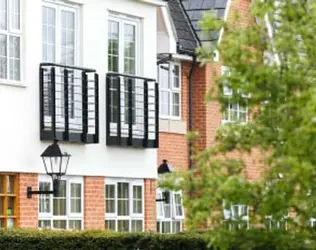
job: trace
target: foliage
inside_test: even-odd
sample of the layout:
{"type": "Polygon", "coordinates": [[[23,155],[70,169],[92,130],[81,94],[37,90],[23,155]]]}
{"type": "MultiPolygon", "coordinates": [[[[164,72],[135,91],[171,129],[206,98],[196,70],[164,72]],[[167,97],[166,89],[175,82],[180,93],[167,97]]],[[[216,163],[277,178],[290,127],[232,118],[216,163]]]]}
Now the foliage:
{"type": "MultiPolygon", "coordinates": [[[[194,170],[178,173],[161,183],[169,188],[184,189],[186,194],[184,201],[187,212],[187,226],[191,229],[198,228],[204,225],[219,229],[223,227],[223,199],[228,204],[248,204],[251,208],[251,225],[263,225],[268,214],[279,220],[291,212],[291,216],[288,220],[290,230],[298,230],[308,231],[308,220],[316,215],[316,72],[315,68],[316,56],[316,1],[298,0],[253,0],[249,14],[252,18],[250,22],[243,16],[234,15],[226,22],[216,20],[212,14],[207,14],[201,24],[206,31],[223,28],[224,32],[220,44],[200,48],[198,52],[201,62],[216,64],[212,59],[215,50],[219,51],[220,59],[224,65],[229,66],[231,70],[229,75],[219,76],[209,92],[208,100],[219,102],[223,111],[228,101],[238,102],[247,106],[252,118],[246,125],[228,124],[218,129],[215,142],[211,147],[203,152],[196,152],[194,170]],[[242,161],[243,157],[233,158],[229,157],[231,152],[240,152],[244,157],[255,149],[261,151],[263,157],[261,178],[253,182],[246,179],[244,175],[245,166],[242,161]],[[229,98],[223,94],[224,84],[232,90],[233,95],[229,98]],[[180,176],[181,181],[173,182],[180,176]]],[[[231,1],[233,6],[239,1],[231,1]]]]}

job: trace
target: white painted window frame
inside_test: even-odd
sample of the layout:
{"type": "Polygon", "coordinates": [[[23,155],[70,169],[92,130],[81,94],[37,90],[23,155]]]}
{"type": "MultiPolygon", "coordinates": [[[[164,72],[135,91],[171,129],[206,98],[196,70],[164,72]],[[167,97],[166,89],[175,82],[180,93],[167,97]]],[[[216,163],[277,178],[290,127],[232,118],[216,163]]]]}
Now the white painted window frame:
{"type": "Polygon", "coordinates": [[[11,27],[11,23],[10,18],[11,14],[12,2],[13,1],[7,0],[7,20],[6,18],[7,26],[7,30],[1,30],[0,28],[0,34],[8,36],[7,37],[7,46],[6,50],[7,54],[7,77],[6,79],[2,78],[0,78],[0,84],[7,85],[19,86],[23,86],[22,84],[24,77],[24,49],[23,51],[24,45],[23,28],[23,24],[22,20],[24,20],[24,1],[20,0],[20,14],[19,12],[20,18],[19,23],[20,29],[15,29],[11,27]],[[11,80],[9,76],[9,68],[10,70],[9,63],[9,48],[10,44],[9,39],[10,35],[19,37],[20,41],[20,80],[11,80]]]}
{"type": "MultiPolygon", "coordinates": [[[[230,117],[227,119],[225,119],[225,114],[223,114],[221,115],[222,119],[221,120],[221,124],[234,123],[242,125],[248,123],[248,108],[246,105],[245,110],[246,111],[242,113],[246,113],[246,121],[242,122],[234,121],[231,120],[230,117]]],[[[229,98],[231,98],[233,94],[232,89],[224,85],[223,88],[223,94],[229,98]]],[[[226,66],[221,66],[221,75],[225,75],[224,74],[229,76],[230,74],[230,68],[226,66]]],[[[238,119],[241,113],[240,109],[240,104],[235,102],[234,104],[238,105],[237,106],[237,111],[238,119]]],[[[225,111],[226,112],[227,112],[229,117],[230,112],[229,111],[227,107],[225,111]]],[[[229,100],[228,105],[232,104],[229,100]]],[[[246,95],[245,98],[247,98],[246,95]]]]}
{"type": "MultiPolygon", "coordinates": [[[[134,18],[120,13],[109,11],[108,18],[107,22],[112,21],[118,23],[119,29],[119,44],[118,48],[119,52],[118,57],[118,73],[125,74],[124,63],[125,56],[124,53],[124,25],[127,24],[135,26],[135,76],[141,75],[141,46],[143,41],[141,36],[142,28],[141,20],[138,18],[134,18]]],[[[128,129],[128,125],[125,121],[125,99],[121,98],[120,102],[121,106],[121,129],[126,130],[128,129]]],[[[136,119],[135,117],[136,124],[133,124],[133,130],[139,131],[144,130],[141,124],[140,118],[138,118],[135,110],[136,119]]],[[[110,126],[111,130],[117,131],[117,123],[110,122],[110,126]]],[[[135,91],[136,99],[139,93],[140,95],[137,85],[139,84],[137,80],[135,82],[135,91]]],[[[121,86],[121,93],[125,93],[125,87],[123,83],[121,86]]],[[[137,108],[137,99],[134,107],[137,108]]],[[[140,138],[143,135],[140,133],[140,138]]]]}
{"type": "Polygon", "coordinates": [[[158,73],[159,93],[161,97],[161,91],[168,92],[169,94],[169,115],[158,114],[161,119],[178,120],[182,119],[181,118],[182,106],[182,78],[181,63],[176,61],[171,61],[168,63],[158,65],[158,73]],[[179,116],[172,115],[173,103],[173,93],[178,93],[179,95],[179,116]],[[165,69],[161,69],[161,66],[168,67],[169,69],[168,74],[169,88],[163,88],[162,83],[162,75],[161,71],[165,69]],[[174,66],[178,66],[179,68],[179,86],[178,88],[174,87],[174,71],[173,73],[174,66]]]}
{"type": "Polygon", "coordinates": [[[117,178],[106,178],[105,181],[104,191],[105,193],[105,203],[106,201],[106,185],[115,185],[115,212],[113,213],[106,213],[106,209],[105,212],[105,220],[114,220],[115,222],[115,231],[119,230],[118,229],[118,220],[128,220],[129,222],[129,232],[132,232],[132,221],[135,220],[142,220],[142,224],[143,232],[145,229],[145,199],[144,180],[142,179],[117,178]],[[130,215],[126,216],[121,216],[117,215],[117,202],[118,194],[117,187],[118,183],[128,183],[129,185],[129,209],[130,215]],[[133,186],[141,186],[142,188],[142,213],[134,213],[133,208],[133,186]]]}
{"type": "MultiPolygon", "coordinates": [[[[184,217],[185,219],[184,209],[182,201],[182,191],[180,190],[178,191],[170,191],[170,207],[171,205],[170,211],[171,215],[170,218],[166,218],[165,215],[165,210],[164,205],[165,207],[165,202],[162,201],[156,202],[156,211],[160,210],[162,212],[160,213],[156,212],[156,217],[157,223],[161,224],[159,225],[160,229],[159,233],[165,233],[163,232],[162,231],[162,222],[166,222],[170,223],[170,234],[174,233],[173,226],[173,222],[180,222],[180,231],[182,231],[183,223],[184,217]],[[182,214],[181,216],[177,215],[176,214],[175,194],[180,194],[181,198],[182,214]]],[[[158,188],[156,190],[156,199],[162,199],[163,197],[163,193],[164,189],[158,188]]]]}
{"type": "MultiPolygon", "coordinates": [[[[54,229],[53,226],[53,221],[56,220],[66,220],[66,229],[69,230],[69,221],[72,220],[81,220],[81,228],[83,231],[84,227],[84,181],[83,177],[71,176],[64,176],[60,179],[66,181],[66,215],[59,216],[53,215],[53,195],[50,195],[50,212],[48,213],[40,213],[38,210],[38,221],[42,220],[46,220],[50,221],[51,225],[51,228],[54,229]],[[79,184],[81,184],[81,213],[71,213],[71,185],[72,183],[79,184]]],[[[38,180],[38,190],[40,182],[45,182],[50,183],[50,185],[51,191],[53,186],[52,179],[50,176],[43,175],[39,175],[38,180]]],[[[40,198],[40,195],[38,195],[38,202],[40,198]]]]}
{"type": "MultiPolygon", "coordinates": [[[[75,17],[75,32],[74,61],[74,65],[68,65],[71,66],[76,66],[80,65],[81,53],[80,49],[81,43],[81,35],[80,30],[82,26],[81,19],[80,6],[79,5],[64,1],[42,0],[42,7],[53,8],[55,11],[55,63],[61,64],[61,11],[65,10],[66,11],[73,12],[75,17]]],[[[76,118],[82,115],[77,113],[81,106],[82,101],[78,94],[78,87],[74,96],[74,100],[75,106],[74,105],[75,118],[69,118],[70,126],[69,124],[70,129],[81,129],[81,118],[76,118]]],[[[56,114],[58,114],[57,118],[58,126],[63,128],[64,124],[64,117],[61,116],[62,112],[61,108],[56,108],[56,114]]],[[[63,101],[61,86],[58,83],[56,90],[56,97],[62,101],[63,101]]],[[[44,116],[45,123],[51,123],[51,116],[44,116]]],[[[42,54],[41,58],[43,58],[43,50],[41,49],[42,54]]],[[[57,106],[62,106],[61,102],[57,106]]],[[[61,74],[60,72],[56,72],[56,74],[61,74]]],[[[41,18],[41,26],[43,24],[41,18]]],[[[40,37],[43,38],[43,33],[40,37]]],[[[75,78],[79,76],[74,75],[75,78]]]]}

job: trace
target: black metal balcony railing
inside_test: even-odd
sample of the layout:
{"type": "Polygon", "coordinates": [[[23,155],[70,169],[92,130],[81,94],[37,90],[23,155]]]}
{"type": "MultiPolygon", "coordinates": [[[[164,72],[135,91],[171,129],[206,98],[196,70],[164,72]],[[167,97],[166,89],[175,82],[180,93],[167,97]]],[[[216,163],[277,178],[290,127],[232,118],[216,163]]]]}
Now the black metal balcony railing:
{"type": "Polygon", "coordinates": [[[127,146],[151,148],[157,148],[159,143],[158,140],[159,125],[158,116],[159,107],[158,84],[154,79],[145,78],[136,76],[114,73],[108,73],[106,77],[106,98],[107,140],[107,145],[127,146]]]}
{"type": "Polygon", "coordinates": [[[98,76],[93,69],[89,69],[50,63],[41,63],[39,71],[40,91],[40,136],[41,140],[50,140],[57,139],[63,141],[91,143],[98,143],[99,139],[99,107],[98,84],[98,76]]]}

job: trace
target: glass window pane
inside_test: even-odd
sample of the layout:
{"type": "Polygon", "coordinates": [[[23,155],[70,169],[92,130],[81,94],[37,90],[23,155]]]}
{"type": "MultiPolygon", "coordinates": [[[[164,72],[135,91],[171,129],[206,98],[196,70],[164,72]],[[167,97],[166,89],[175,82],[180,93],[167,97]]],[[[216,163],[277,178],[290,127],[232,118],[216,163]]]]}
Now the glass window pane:
{"type": "Polygon", "coordinates": [[[2,34],[0,34],[0,78],[5,79],[7,78],[7,66],[8,62],[7,55],[7,36],[2,34]]]}
{"type": "Polygon", "coordinates": [[[53,223],[53,228],[56,229],[66,229],[66,220],[54,220],[53,223]]]}
{"type": "Polygon", "coordinates": [[[15,204],[15,197],[8,197],[7,200],[8,198],[7,216],[11,216],[15,215],[16,210],[15,212],[14,210],[15,204]]]}
{"type": "Polygon", "coordinates": [[[171,222],[169,221],[162,221],[161,226],[162,226],[161,231],[163,233],[171,233],[171,222]]]}
{"type": "Polygon", "coordinates": [[[56,16],[55,10],[54,8],[44,7],[42,9],[42,42],[43,40],[42,48],[43,46],[42,57],[43,61],[48,62],[55,62],[55,52],[56,40],[55,38],[56,28],[55,26],[56,20],[55,14],[56,16]]]}
{"type": "Polygon", "coordinates": [[[13,176],[6,176],[7,192],[9,194],[14,194],[14,187],[15,177],[13,176]]]}
{"type": "Polygon", "coordinates": [[[118,183],[118,199],[117,203],[118,211],[117,210],[118,215],[122,216],[126,216],[129,215],[129,183],[118,183]]]}
{"type": "Polygon", "coordinates": [[[65,199],[66,195],[66,182],[65,180],[61,180],[59,186],[59,191],[57,197],[64,197],[65,199]]]}
{"type": "Polygon", "coordinates": [[[105,229],[113,231],[117,230],[115,228],[115,225],[116,221],[114,220],[105,220],[105,229]]]}
{"type": "Polygon", "coordinates": [[[14,228],[15,222],[16,221],[12,218],[8,218],[7,221],[7,228],[14,228]]]}
{"type": "Polygon", "coordinates": [[[71,201],[71,213],[81,213],[81,199],[79,198],[72,198],[71,201]]]}
{"type": "Polygon", "coordinates": [[[128,24],[124,24],[124,73],[129,74],[135,74],[135,68],[136,70],[135,63],[135,48],[136,50],[135,43],[135,26],[133,25],[128,24]]]}
{"type": "Polygon", "coordinates": [[[172,96],[172,103],[173,111],[172,115],[175,116],[179,116],[180,114],[180,94],[178,93],[173,93],[172,96]]]}
{"type": "Polygon", "coordinates": [[[10,74],[10,79],[15,80],[20,80],[20,38],[15,36],[10,36],[9,41],[9,50],[10,66],[9,70],[10,74]]]}
{"type": "Polygon", "coordinates": [[[119,23],[114,21],[109,21],[108,24],[108,70],[112,72],[118,72],[119,68],[119,62],[118,58],[119,52],[119,23]]]}
{"type": "Polygon", "coordinates": [[[115,213],[115,185],[106,185],[105,192],[106,198],[105,202],[106,208],[106,213],[115,213]]]}
{"type": "Polygon", "coordinates": [[[180,72],[179,68],[179,65],[174,65],[173,76],[173,87],[176,88],[180,88],[180,81],[179,70],[180,72]]]}
{"type": "Polygon", "coordinates": [[[54,198],[53,205],[53,215],[66,215],[66,199],[64,198],[54,198]]]}
{"type": "Polygon", "coordinates": [[[129,220],[118,220],[118,231],[121,232],[129,232],[129,220]]]}
{"type": "Polygon", "coordinates": [[[75,13],[71,11],[67,11],[63,10],[62,12],[61,10],[61,63],[63,64],[70,65],[74,65],[75,63],[75,13]]]}
{"type": "Polygon", "coordinates": [[[11,25],[12,29],[20,29],[20,0],[10,0],[11,4],[11,25]]]}
{"type": "Polygon", "coordinates": [[[0,215],[4,215],[4,197],[0,197],[0,215]]]}
{"type": "Polygon", "coordinates": [[[41,228],[47,228],[47,229],[51,228],[51,221],[49,220],[39,220],[38,223],[38,227],[41,228]]]}
{"type": "Polygon", "coordinates": [[[81,230],[82,228],[82,221],[80,220],[69,220],[69,229],[76,230],[81,230]]]}
{"type": "Polygon", "coordinates": [[[159,83],[161,88],[168,89],[170,90],[170,86],[169,73],[169,65],[167,64],[163,64],[159,66],[159,83]]]}
{"type": "Polygon", "coordinates": [[[118,206],[117,210],[118,208],[117,214],[120,216],[128,216],[129,214],[129,200],[122,200],[118,199],[118,206]]]}
{"type": "Polygon", "coordinates": [[[0,175],[0,194],[3,194],[4,192],[4,176],[2,175],[0,175]]]}
{"type": "MultiPolygon", "coordinates": [[[[44,194],[40,195],[39,196],[39,212],[42,213],[50,213],[51,199],[49,194],[46,195],[44,194]]],[[[51,186],[49,182],[40,182],[39,185],[39,190],[42,191],[47,191],[51,190],[51,186]]]]}
{"type": "Polygon", "coordinates": [[[142,213],[142,186],[133,186],[133,213],[142,213]]]}
{"type": "Polygon", "coordinates": [[[0,0],[0,29],[5,30],[7,30],[7,0],[0,0]]]}
{"type": "Polygon", "coordinates": [[[128,200],[129,196],[129,183],[120,183],[119,181],[118,186],[118,198],[127,198],[128,200]]]}
{"type": "Polygon", "coordinates": [[[179,221],[173,221],[172,224],[172,233],[178,233],[182,231],[181,228],[181,222],[179,221]]]}
{"type": "Polygon", "coordinates": [[[110,199],[110,198],[114,199],[115,197],[115,185],[106,185],[106,199],[110,199]]]}
{"type": "Polygon", "coordinates": [[[132,220],[132,226],[131,231],[134,232],[142,232],[143,230],[143,221],[141,220],[132,220]]]}
{"type": "Polygon", "coordinates": [[[77,183],[71,183],[71,197],[74,198],[81,198],[81,184],[77,183]]]}

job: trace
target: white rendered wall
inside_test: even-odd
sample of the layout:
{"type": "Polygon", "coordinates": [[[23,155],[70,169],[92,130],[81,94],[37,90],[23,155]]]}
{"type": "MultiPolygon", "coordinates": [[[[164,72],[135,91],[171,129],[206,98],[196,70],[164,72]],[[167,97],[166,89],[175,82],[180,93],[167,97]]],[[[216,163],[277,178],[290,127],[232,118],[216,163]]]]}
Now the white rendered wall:
{"type": "MultiPolygon", "coordinates": [[[[81,66],[96,69],[99,74],[100,128],[100,144],[89,144],[89,145],[59,142],[72,156],[68,171],[68,175],[86,175],[139,178],[156,178],[157,172],[157,149],[139,149],[116,147],[107,147],[105,140],[105,78],[107,66],[107,18],[109,10],[141,18],[143,42],[142,46],[141,67],[143,77],[156,78],[157,19],[155,6],[136,1],[122,0],[82,0],[74,2],[81,2],[81,18],[82,26],[81,33],[82,41],[81,66]]],[[[0,131],[1,135],[0,146],[0,172],[22,172],[45,173],[40,154],[51,142],[40,142],[39,119],[39,80],[38,71],[42,56],[41,48],[42,36],[41,32],[42,12],[42,0],[22,0],[23,4],[22,22],[23,28],[22,52],[23,61],[22,68],[23,72],[22,87],[10,86],[0,83],[0,131]]]]}

